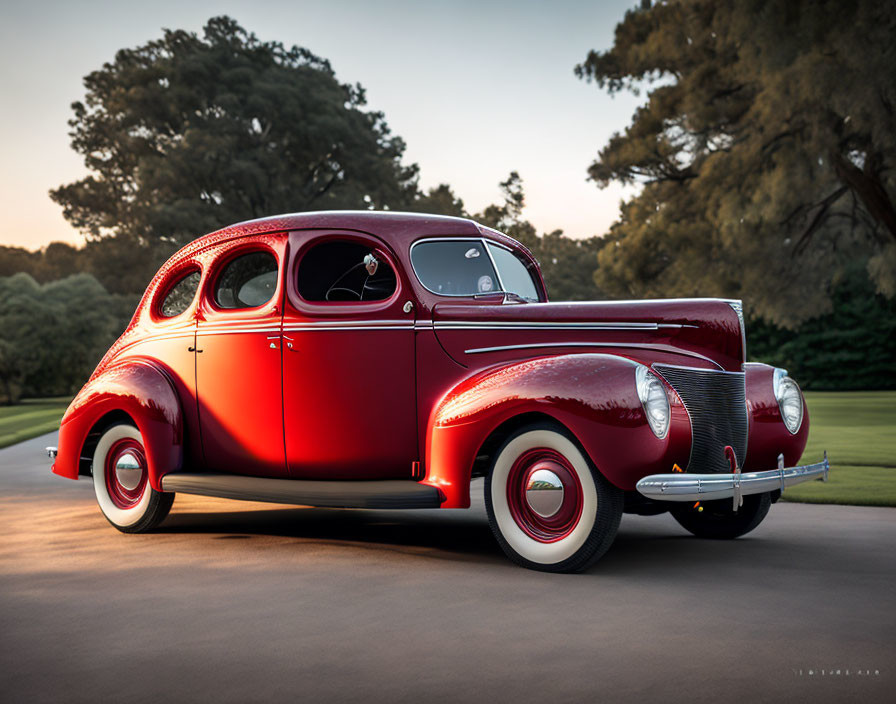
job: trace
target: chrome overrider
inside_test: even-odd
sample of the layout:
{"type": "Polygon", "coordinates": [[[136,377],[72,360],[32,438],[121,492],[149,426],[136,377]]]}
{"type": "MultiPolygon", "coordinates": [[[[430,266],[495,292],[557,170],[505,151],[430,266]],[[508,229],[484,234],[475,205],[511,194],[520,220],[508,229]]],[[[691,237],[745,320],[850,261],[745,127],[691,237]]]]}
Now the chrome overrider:
{"type": "Polygon", "coordinates": [[[807,481],[814,480],[827,481],[830,465],[825,451],[823,461],[814,464],[785,468],[782,454],[778,456],[778,469],[765,471],[742,473],[738,467],[733,473],[696,474],[688,473],[658,474],[645,477],[636,484],[637,491],[648,498],[663,501],[710,501],[732,497],[735,511],[742,503],[742,496],[775,491],[807,481]]]}

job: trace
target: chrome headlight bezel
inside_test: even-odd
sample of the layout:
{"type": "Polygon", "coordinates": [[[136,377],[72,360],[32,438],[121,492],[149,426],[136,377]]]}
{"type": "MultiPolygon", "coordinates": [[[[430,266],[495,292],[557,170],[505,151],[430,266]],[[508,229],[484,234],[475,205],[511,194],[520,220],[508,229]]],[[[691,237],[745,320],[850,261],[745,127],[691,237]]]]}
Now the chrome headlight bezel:
{"type": "Polygon", "coordinates": [[[635,382],[638,395],[648,424],[655,436],[660,439],[664,439],[667,435],[671,424],[671,405],[663,382],[647,367],[643,365],[637,365],[635,369],[635,382]]]}
{"type": "Polygon", "coordinates": [[[790,434],[795,435],[800,430],[804,413],[802,394],[798,385],[788,374],[786,370],[777,368],[774,374],[773,387],[774,395],[777,401],[782,422],[790,434]]]}

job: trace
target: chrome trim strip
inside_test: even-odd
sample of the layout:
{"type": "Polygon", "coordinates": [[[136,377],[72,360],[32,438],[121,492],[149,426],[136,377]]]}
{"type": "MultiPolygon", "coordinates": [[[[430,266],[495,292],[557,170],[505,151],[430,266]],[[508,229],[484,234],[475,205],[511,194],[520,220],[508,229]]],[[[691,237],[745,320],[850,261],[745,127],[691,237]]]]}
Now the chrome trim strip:
{"type": "Polygon", "coordinates": [[[767,471],[731,474],[727,473],[715,474],[695,474],[683,473],[650,475],[643,478],[636,485],[638,492],[649,499],[680,502],[689,501],[709,501],[770,492],[811,480],[826,481],[830,467],[826,452],[823,461],[818,463],[788,468],[782,467],[767,471]]]}
{"type": "Polygon", "coordinates": [[[212,335],[235,334],[270,333],[276,333],[280,331],[280,326],[275,327],[263,328],[205,328],[199,327],[196,331],[198,335],[212,335]]]}
{"type": "Polygon", "coordinates": [[[411,324],[415,321],[407,320],[351,320],[329,321],[312,321],[284,323],[284,328],[294,327],[292,326],[305,327],[336,328],[347,326],[360,326],[364,325],[377,326],[406,326],[411,324]]]}
{"type": "Polygon", "coordinates": [[[353,326],[324,327],[316,326],[293,326],[285,327],[284,331],[301,332],[321,332],[328,331],[332,332],[343,331],[370,330],[414,330],[416,326],[410,325],[355,325],[353,326]]]}
{"type": "Polygon", "coordinates": [[[469,321],[434,321],[433,326],[438,329],[485,329],[498,330],[502,329],[517,330],[638,330],[656,331],[659,327],[658,323],[626,322],[600,323],[596,322],[567,322],[497,321],[484,323],[469,321]]]}
{"type": "MultiPolygon", "coordinates": [[[[545,343],[524,344],[465,349],[465,354],[473,354],[522,349],[579,347],[624,348],[657,350],[657,345],[622,342],[549,342],[545,343]]],[[[674,350],[675,354],[695,357],[715,365],[721,372],[721,366],[713,360],[698,353],[685,350],[674,350]]],[[[714,372],[717,370],[693,367],[682,367],[682,368],[714,372]]],[[[672,352],[672,350],[660,350],[672,352]]]]}
{"type": "MultiPolygon", "coordinates": [[[[686,366],[663,363],[658,363],[658,366],[691,371],[708,371],[704,369],[686,366]]],[[[735,375],[744,375],[744,371],[734,371],[722,370],[721,366],[719,371],[714,373],[732,374],[735,375]]],[[[659,370],[655,370],[661,374],[663,373],[659,370]]]]}

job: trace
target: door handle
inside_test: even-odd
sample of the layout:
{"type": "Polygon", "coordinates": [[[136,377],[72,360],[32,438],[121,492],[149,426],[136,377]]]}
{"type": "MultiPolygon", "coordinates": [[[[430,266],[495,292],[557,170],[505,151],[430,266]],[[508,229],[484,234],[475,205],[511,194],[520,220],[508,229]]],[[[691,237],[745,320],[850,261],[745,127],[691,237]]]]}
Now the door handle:
{"type": "Polygon", "coordinates": [[[195,352],[200,353],[204,351],[202,349],[198,349],[194,346],[191,346],[187,348],[189,352],[195,352]]]}

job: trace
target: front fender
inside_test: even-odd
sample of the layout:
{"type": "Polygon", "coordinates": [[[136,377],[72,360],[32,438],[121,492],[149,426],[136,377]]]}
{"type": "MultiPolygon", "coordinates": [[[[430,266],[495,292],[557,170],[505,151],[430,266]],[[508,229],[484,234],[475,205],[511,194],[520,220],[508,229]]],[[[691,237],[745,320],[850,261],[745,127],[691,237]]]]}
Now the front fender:
{"type": "Polygon", "coordinates": [[[461,508],[470,506],[469,486],[475,459],[486,440],[505,422],[523,414],[537,413],[555,420],[571,432],[604,476],[620,489],[632,490],[639,479],[648,474],[671,470],[674,463],[686,464],[690,450],[690,423],[684,408],[674,391],[666,387],[672,408],[671,428],[664,439],[657,438],[649,428],[635,386],[635,362],[619,356],[602,354],[574,354],[539,358],[483,371],[463,381],[445,395],[430,415],[427,431],[425,483],[439,488],[446,497],[442,508],[461,508]]]}
{"type": "Polygon", "coordinates": [[[162,476],[181,467],[183,459],[184,429],[182,409],[175,388],[166,372],[153,360],[142,358],[130,358],[108,368],[82,388],[70,405],[61,422],[57,457],[52,469],[54,473],[73,479],[78,479],[81,454],[89,433],[106,416],[113,412],[126,413],[140,430],[145,446],[150,486],[160,491],[162,476]]]}
{"type": "Polygon", "coordinates": [[[744,471],[761,471],[777,468],[777,456],[783,453],[785,466],[790,467],[798,464],[807,443],[810,422],[805,397],[803,397],[803,413],[801,425],[796,434],[791,434],[784,425],[774,393],[774,367],[758,363],[750,363],[745,365],[746,398],[749,415],[749,431],[746,457],[744,463],[744,471]]]}

